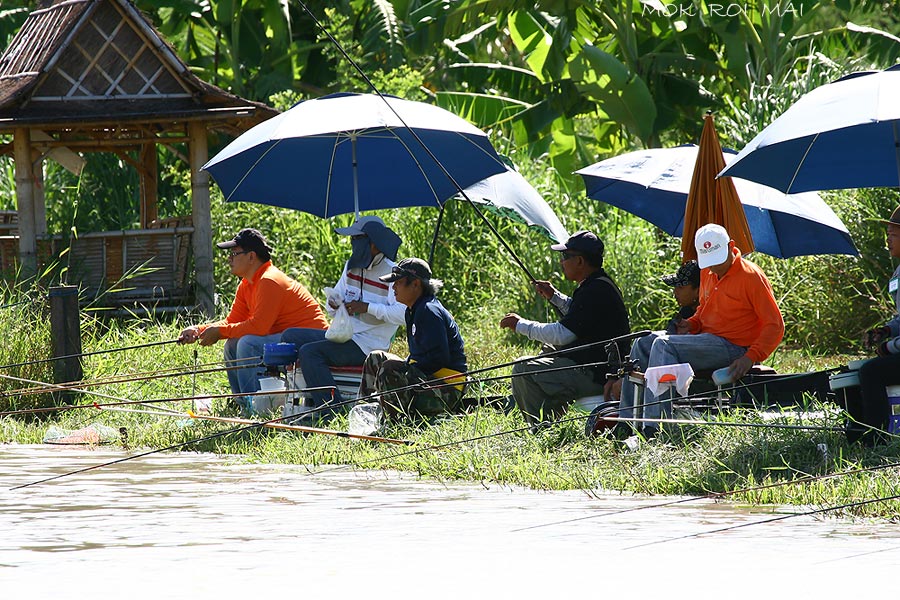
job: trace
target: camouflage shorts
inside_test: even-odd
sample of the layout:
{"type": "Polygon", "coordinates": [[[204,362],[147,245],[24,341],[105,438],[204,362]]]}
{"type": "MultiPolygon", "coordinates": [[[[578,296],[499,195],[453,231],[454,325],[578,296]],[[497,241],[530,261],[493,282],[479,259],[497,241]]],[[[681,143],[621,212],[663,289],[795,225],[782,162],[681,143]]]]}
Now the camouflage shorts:
{"type": "Polygon", "coordinates": [[[380,394],[369,401],[379,401],[387,417],[394,418],[402,416],[415,417],[430,417],[459,410],[462,393],[457,387],[438,384],[433,387],[415,385],[435,379],[396,355],[382,351],[373,351],[368,356],[363,367],[363,375],[358,397],[363,398],[380,394]]]}

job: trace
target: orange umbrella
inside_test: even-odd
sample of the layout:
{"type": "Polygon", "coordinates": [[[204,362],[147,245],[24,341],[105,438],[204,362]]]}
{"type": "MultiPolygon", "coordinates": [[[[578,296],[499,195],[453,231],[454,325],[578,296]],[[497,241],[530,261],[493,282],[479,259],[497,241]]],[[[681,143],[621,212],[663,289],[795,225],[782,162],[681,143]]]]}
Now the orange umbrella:
{"type": "Polygon", "coordinates": [[[754,251],[754,244],[740,199],[731,178],[726,176],[716,180],[716,176],[725,166],[723,154],[713,122],[712,113],[707,113],[702,132],[685,212],[682,246],[683,261],[696,260],[697,256],[694,244],[694,236],[697,229],[709,223],[715,223],[724,227],[744,255],[754,251]]]}

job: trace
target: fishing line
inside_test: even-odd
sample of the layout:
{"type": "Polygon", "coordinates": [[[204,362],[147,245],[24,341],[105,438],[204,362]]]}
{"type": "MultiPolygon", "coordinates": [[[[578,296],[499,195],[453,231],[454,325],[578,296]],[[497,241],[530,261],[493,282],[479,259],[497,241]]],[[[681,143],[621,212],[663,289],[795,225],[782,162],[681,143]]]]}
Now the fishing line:
{"type": "MultiPolygon", "coordinates": [[[[310,17],[318,28],[326,35],[329,40],[360,75],[366,83],[384,103],[410,134],[434,162],[444,175],[456,188],[459,194],[465,199],[500,242],[516,263],[528,277],[531,282],[538,281],[520,259],[499,232],[469,197],[462,187],[415,131],[403,119],[356,62],[322,24],[302,0],[296,1],[310,17]]],[[[439,205],[443,205],[439,200],[439,205]]]]}
{"type": "MultiPolygon", "coordinates": [[[[64,473],[10,488],[10,490],[17,490],[37,485],[70,476],[125,462],[163,452],[182,448],[232,434],[250,430],[256,428],[261,428],[267,424],[278,423],[286,418],[284,417],[262,422],[258,422],[229,429],[198,438],[174,444],[163,448],[151,450],[112,461],[64,473]]],[[[351,437],[344,432],[332,432],[343,437],[351,437]]],[[[312,432],[316,432],[316,428],[303,428],[312,432]]]]}
{"type": "MultiPolygon", "coordinates": [[[[99,404],[95,403],[43,408],[17,410],[13,411],[0,412],[0,417],[23,414],[29,414],[75,410],[87,408],[105,408],[114,406],[145,405],[169,402],[180,402],[194,400],[221,399],[249,396],[255,397],[259,396],[283,394],[310,391],[321,391],[334,390],[333,386],[323,386],[319,387],[305,388],[294,390],[284,390],[262,391],[251,393],[230,393],[202,395],[194,397],[173,397],[157,399],[134,400],[130,401],[116,396],[106,395],[110,399],[122,400],[119,402],[99,404]]],[[[87,390],[81,390],[87,394],[101,395],[100,393],[87,390]]],[[[10,377],[1,375],[0,377],[10,377]]]]}
{"type": "Polygon", "coordinates": [[[177,339],[131,346],[98,351],[86,352],[67,355],[57,356],[50,358],[11,364],[0,366],[0,369],[6,369],[16,367],[27,366],[45,363],[60,360],[105,354],[145,348],[170,344],[179,343],[177,339]]]}
{"type": "Polygon", "coordinates": [[[410,446],[415,445],[414,441],[392,438],[388,438],[363,434],[356,434],[330,429],[305,426],[292,425],[281,423],[279,419],[268,421],[254,421],[249,419],[220,417],[205,415],[197,415],[192,411],[186,414],[192,419],[205,420],[215,422],[250,424],[258,425],[261,427],[288,430],[309,433],[325,434],[350,439],[355,439],[404,445],[410,446]]]}
{"type": "Polygon", "coordinates": [[[654,545],[686,539],[696,538],[704,535],[708,535],[735,530],[747,527],[780,521],[801,516],[809,516],[842,510],[852,508],[856,508],[872,504],[890,501],[900,499],[900,494],[890,496],[870,499],[796,513],[792,513],[758,521],[739,524],[707,531],[650,542],[624,548],[623,550],[629,550],[654,545]]]}
{"type": "MultiPolygon", "coordinates": [[[[190,375],[213,373],[246,367],[242,365],[237,365],[232,367],[222,366],[222,361],[216,361],[197,365],[195,371],[185,370],[190,368],[190,365],[186,365],[157,370],[129,373],[101,378],[87,379],[48,384],[61,389],[72,387],[90,387],[101,385],[140,381],[145,378],[150,379],[162,379],[168,377],[174,377],[190,375]],[[205,368],[215,365],[215,368],[205,368]],[[199,370],[201,366],[205,370],[199,370]]],[[[15,389],[0,393],[0,396],[7,395],[28,395],[46,393],[49,389],[32,387],[15,389]]],[[[238,362],[246,359],[236,359],[228,362],[238,362]]]]}
{"type": "Polygon", "coordinates": [[[900,467],[900,462],[893,462],[888,464],[814,476],[809,476],[789,481],[775,482],[752,487],[720,492],[711,492],[704,495],[659,503],[655,504],[612,511],[553,522],[530,526],[512,530],[513,532],[517,532],[605,517],[632,512],[676,505],[705,500],[716,500],[734,495],[745,494],[794,485],[804,484],[834,478],[877,471],[892,468],[900,467]]]}
{"type": "MultiPolygon", "coordinates": [[[[43,386],[35,388],[24,388],[0,393],[0,397],[8,397],[12,395],[24,396],[38,394],[51,393],[55,391],[74,391],[91,395],[105,396],[101,393],[92,391],[85,388],[101,385],[106,385],[118,383],[125,383],[188,375],[190,371],[159,376],[155,375],[122,379],[94,380],[82,382],[67,382],[58,384],[9,376],[0,374],[0,378],[35,383],[43,386]]],[[[79,407],[84,405],[71,405],[55,407],[28,409],[0,412],[0,417],[12,415],[61,411],[79,407]]],[[[242,366],[234,366],[232,367],[221,367],[199,371],[200,374],[211,373],[246,368],[242,366]]],[[[179,397],[178,400],[189,400],[203,398],[204,396],[179,397]]],[[[153,400],[135,401],[138,403],[168,401],[168,399],[153,400]]],[[[123,400],[119,397],[107,395],[105,397],[118,400],[123,400]]],[[[232,394],[232,396],[238,396],[243,394],[232,394]]]]}

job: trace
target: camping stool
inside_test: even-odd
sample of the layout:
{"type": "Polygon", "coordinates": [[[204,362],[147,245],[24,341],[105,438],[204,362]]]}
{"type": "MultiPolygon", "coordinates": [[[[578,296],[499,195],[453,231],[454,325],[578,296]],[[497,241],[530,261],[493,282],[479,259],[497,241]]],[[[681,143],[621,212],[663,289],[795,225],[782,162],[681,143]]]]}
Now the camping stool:
{"type": "Polygon", "coordinates": [[[639,371],[632,371],[627,376],[628,382],[634,385],[634,399],[633,416],[635,419],[639,419],[643,417],[643,412],[645,389],[645,381],[643,373],[639,371]]]}

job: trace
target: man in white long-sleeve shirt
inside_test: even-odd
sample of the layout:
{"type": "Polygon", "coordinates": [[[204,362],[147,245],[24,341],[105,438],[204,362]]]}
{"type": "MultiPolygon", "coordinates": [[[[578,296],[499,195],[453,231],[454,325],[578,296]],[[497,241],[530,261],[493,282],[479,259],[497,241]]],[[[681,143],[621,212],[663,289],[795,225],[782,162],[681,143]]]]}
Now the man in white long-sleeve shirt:
{"type": "MultiPolygon", "coordinates": [[[[558,322],[544,323],[527,320],[514,313],[507,314],[500,322],[500,326],[560,350],[577,347],[625,335],[630,331],[628,316],[620,291],[602,267],[605,244],[590,231],[580,231],[569,238],[567,242],[551,246],[552,250],[561,252],[560,262],[565,278],[578,284],[571,298],[562,294],[546,281],[534,281],[537,292],[557,308],[562,316],[558,322]]],[[[605,380],[606,367],[577,367],[607,360],[606,350],[601,343],[591,347],[550,357],[536,357],[513,367],[512,388],[513,396],[527,423],[533,425],[561,417],[573,401],[582,397],[602,394],[605,380]],[[546,372],[558,367],[573,367],[565,370],[546,372]]]]}
{"type": "Polygon", "coordinates": [[[337,234],[351,237],[351,255],[339,280],[334,287],[333,297],[327,298],[327,310],[331,315],[343,302],[352,318],[353,334],[349,341],[342,343],[325,340],[325,331],[292,327],[284,331],[280,341],[297,345],[299,352],[299,364],[307,387],[333,388],[334,392],[323,390],[310,393],[314,406],[322,409],[306,416],[306,420],[331,419],[335,409],[347,410],[329,367],[362,365],[368,354],[374,350],[387,351],[398,326],[405,323],[406,306],[396,301],[392,283],[382,282],[379,277],[390,274],[402,239],[377,216],[362,216],[350,226],[336,229],[337,234]]]}

